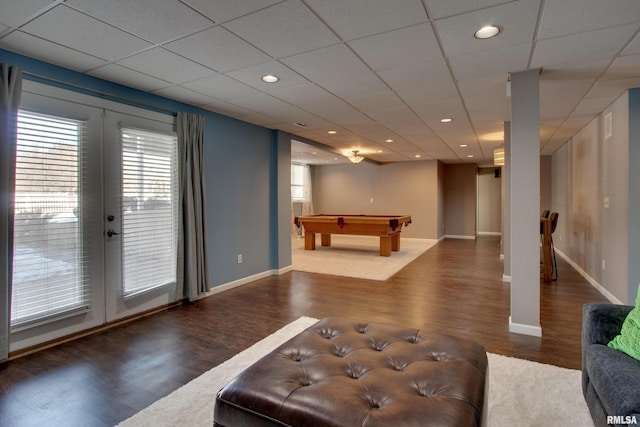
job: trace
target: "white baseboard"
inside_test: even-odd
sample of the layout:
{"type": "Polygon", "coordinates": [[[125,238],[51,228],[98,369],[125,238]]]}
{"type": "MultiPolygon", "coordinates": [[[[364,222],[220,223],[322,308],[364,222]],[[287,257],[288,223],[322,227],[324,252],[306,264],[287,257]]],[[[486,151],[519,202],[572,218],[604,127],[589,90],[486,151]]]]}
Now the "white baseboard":
{"type": "Polygon", "coordinates": [[[249,276],[230,282],[213,287],[210,291],[202,295],[200,298],[204,298],[235,288],[260,279],[275,275],[282,275],[291,271],[293,271],[293,266],[289,265],[280,269],[273,269],[249,276]]]}
{"type": "Polygon", "coordinates": [[[569,264],[606,298],[611,302],[615,304],[624,304],[616,297],[612,294],[600,284],[596,280],[590,276],[580,267],[561,251],[555,248],[555,253],[561,257],[569,264]]]}
{"type": "Polygon", "coordinates": [[[482,231],[479,231],[478,230],[477,235],[482,236],[500,236],[503,234],[500,232],[482,231]]]}
{"type": "Polygon", "coordinates": [[[475,240],[476,238],[476,236],[475,235],[471,236],[465,235],[445,235],[445,238],[458,239],[464,239],[475,240]]]}
{"type": "Polygon", "coordinates": [[[540,325],[536,326],[516,323],[512,322],[511,316],[509,316],[509,332],[514,333],[528,335],[538,337],[542,337],[542,329],[540,325]]]}

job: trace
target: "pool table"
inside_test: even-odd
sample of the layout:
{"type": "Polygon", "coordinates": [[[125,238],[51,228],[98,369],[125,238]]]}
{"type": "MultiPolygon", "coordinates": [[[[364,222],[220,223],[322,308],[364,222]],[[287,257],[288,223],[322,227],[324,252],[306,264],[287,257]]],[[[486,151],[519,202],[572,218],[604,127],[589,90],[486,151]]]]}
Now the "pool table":
{"type": "Polygon", "coordinates": [[[400,234],[403,225],[408,226],[411,222],[411,217],[407,215],[333,215],[321,214],[295,217],[294,222],[297,226],[304,225],[305,237],[305,250],[316,250],[316,233],[321,234],[321,246],[331,246],[331,234],[371,235],[380,237],[380,256],[390,256],[392,251],[400,251],[400,234]]]}

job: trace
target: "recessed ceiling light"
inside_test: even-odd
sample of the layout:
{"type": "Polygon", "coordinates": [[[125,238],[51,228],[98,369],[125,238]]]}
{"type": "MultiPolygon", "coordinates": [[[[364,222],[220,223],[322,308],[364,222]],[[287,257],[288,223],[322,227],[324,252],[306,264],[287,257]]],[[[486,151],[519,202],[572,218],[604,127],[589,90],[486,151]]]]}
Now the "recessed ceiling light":
{"type": "Polygon", "coordinates": [[[300,127],[304,127],[302,128],[306,127],[306,124],[302,122],[296,122],[293,124],[300,127]]]}
{"type": "Polygon", "coordinates": [[[474,34],[475,37],[479,39],[487,39],[495,36],[501,32],[502,28],[496,25],[487,25],[477,30],[474,34]]]}
{"type": "Polygon", "coordinates": [[[267,83],[275,83],[279,81],[279,77],[276,76],[271,74],[267,74],[267,75],[262,76],[262,80],[267,83]]]}
{"type": "Polygon", "coordinates": [[[462,148],[465,148],[469,146],[466,144],[460,144],[461,149],[462,148]]]}
{"type": "Polygon", "coordinates": [[[390,143],[394,142],[394,140],[390,138],[388,139],[386,139],[385,142],[390,143]]]}
{"type": "Polygon", "coordinates": [[[337,131],[333,130],[329,130],[327,133],[332,135],[337,134],[337,131]]]}
{"type": "Polygon", "coordinates": [[[443,118],[439,120],[443,123],[449,123],[453,121],[453,118],[443,118]]]}
{"type": "Polygon", "coordinates": [[[472,158],[475,156],[472,154],[468,155],[467,154],[467,158],[472,158]]]}
{"type": "Polygon", "coordinates": [[[413,157],[417,158],[421,158],[421,155],[419,154],[417,154],[413,157]]]}

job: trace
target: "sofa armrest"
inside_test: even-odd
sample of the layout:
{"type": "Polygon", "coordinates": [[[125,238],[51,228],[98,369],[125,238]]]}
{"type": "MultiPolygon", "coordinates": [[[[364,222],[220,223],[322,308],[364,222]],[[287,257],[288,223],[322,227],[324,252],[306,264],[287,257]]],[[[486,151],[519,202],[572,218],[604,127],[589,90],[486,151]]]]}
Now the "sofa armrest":
{"type": "Polygon", "coordinates": [[[605,345],[620,333],[622,325],[628,314],[634,306],[600,303],[591,303],[583,305],[582,344],[582,349],[591,344],[600,344],[605,345]]]}

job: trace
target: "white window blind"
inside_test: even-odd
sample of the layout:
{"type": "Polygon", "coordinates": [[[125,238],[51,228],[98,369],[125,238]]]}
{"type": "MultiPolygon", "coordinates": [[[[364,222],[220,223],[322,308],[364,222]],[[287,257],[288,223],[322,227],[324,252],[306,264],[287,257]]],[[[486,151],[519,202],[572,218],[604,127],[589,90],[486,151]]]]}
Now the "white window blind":
{"type": "Polygon", "coordinates": [[[83,248],[82,188],[86,170],[82,155],[86,142],[85,123],[65,118],[19,111],[18,123],[14,235],[13,284],[11,315],[12,328],[74,310],[88,308],[91,288],[87,275],[89,260],[83,248]]]}
{"type": "Polygon", "coordinates": [[[124,296],[129,295],[174,282],[176,280],[178,197],[177,162],[177,139],[175,135],[152,132],[130,128],[121,128],[122,156],[122,228],[123,286],[124,296]]]}
{"type": "Polygon", "coordinates": [[[291,164],[291,196],[293,200],[304,200],[304,187],[305,165],[291,164]]]}

